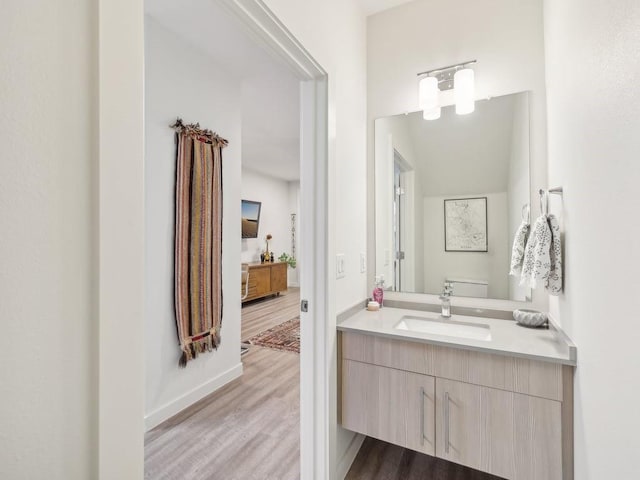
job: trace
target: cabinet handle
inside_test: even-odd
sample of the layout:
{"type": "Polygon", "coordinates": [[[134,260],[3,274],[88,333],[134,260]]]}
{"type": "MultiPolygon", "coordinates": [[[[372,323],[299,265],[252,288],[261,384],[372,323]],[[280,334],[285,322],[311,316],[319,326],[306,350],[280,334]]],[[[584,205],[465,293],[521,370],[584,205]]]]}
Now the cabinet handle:
{"type": "Polygon", "coordinates": [[[449,393],[445,391],[444,398],[444,417],[445,429],[444,433],[445,453],[448,454],[450,446],[450,422],[449,399],[449,393]]]}
{"type": "Polygon", "coordinates": [[[425,436],[424,429],[425,412],[424,409],[424,397],[426,396],[425,392],[424,387],[421,387],[420,392],[421,413],[420,420],[421,426],[420,445],[424,445],[425,436]]]}

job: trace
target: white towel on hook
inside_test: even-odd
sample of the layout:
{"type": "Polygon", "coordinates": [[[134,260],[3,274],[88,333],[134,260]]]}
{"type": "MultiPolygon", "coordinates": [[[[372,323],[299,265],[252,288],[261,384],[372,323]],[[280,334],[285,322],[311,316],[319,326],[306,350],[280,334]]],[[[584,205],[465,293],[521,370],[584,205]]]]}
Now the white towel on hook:
{"type": "Polygon", "coordinates": [[[520,275],[522,271],[524,255],[530,228],[529,221],[523,220],[518,229],[515,236],[512,248],[510,271],[509,274],[515,276],[520,275]]]}
{"type": "Polygon", "coordinates": [[[553,215],[548,215],[548,219],[551,235],[550,258],[550,271],[548,277],[546,286],[551,295],[558,296],[563,291],[562,263],[562,256],[561,237],[559,225],[557,218],[553,215]]]}
{"type": "Polygon", "coordinates": [[[549,223],[546,215],[542,214],[536,221],[533,228],[526,245],[523,263],[520,285],[536,288],[539,281],[546,287],[549,276],[551,264],[550,260],[551,238],[551,231],[549,227],[549,223]]]}

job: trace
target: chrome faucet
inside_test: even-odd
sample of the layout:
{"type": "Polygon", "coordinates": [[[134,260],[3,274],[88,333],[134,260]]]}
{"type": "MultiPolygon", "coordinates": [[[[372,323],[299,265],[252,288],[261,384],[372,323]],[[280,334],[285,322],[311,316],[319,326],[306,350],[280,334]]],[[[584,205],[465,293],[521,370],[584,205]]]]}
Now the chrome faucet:
{"type": "Polygon", "coordinates": [[[442,303],[441,306],[441,316],[445,318],[451,318],[451,300],[450,298],[453,292],[449,285],[445,285],[444,289],[442,293],[439,297],[442,303]]]}

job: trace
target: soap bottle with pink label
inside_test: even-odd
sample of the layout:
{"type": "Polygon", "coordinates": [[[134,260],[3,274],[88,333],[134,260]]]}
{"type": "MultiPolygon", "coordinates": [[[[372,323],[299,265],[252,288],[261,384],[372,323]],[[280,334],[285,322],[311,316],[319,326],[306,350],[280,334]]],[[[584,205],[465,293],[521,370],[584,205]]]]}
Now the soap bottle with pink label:
{"type": "Polygon", "coordinates": [[[377,302],[381,308],[383,306],[384,290],[384,275],[379,275],[381,276],[376,276],[376,280],[375,287],[373,291],[373,300],[377,302]]]}

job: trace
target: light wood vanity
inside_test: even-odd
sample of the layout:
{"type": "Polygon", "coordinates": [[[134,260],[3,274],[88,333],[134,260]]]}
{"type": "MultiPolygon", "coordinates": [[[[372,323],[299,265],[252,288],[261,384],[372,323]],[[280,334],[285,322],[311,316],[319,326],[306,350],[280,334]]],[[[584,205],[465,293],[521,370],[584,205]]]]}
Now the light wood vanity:
{"type": "Polygon", "coordinates": [[[341,411],[339,417],[344,428],[508,479],[523,480],[573,480],[573,367],[564,362],[528,358],[520,354],[491,353],[458,345],[449,346],[443,341],[431,343],[426,338],[410,339],[386,336],[375,329],[375,322],[372,332],[340,327],[341,411]]]}

